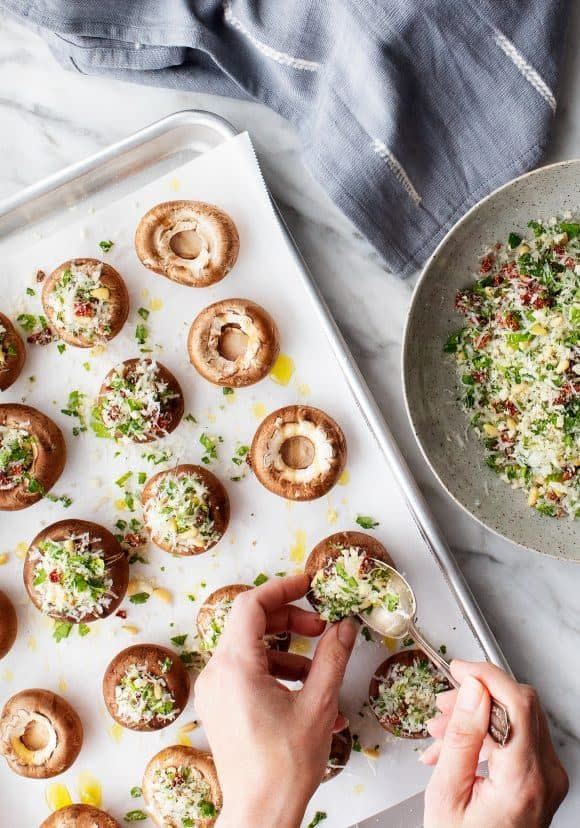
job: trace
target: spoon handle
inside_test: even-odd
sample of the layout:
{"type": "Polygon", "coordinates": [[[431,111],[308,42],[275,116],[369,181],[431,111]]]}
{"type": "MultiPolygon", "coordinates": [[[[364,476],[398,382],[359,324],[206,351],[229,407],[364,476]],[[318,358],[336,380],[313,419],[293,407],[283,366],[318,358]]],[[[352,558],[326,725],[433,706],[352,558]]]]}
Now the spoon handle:
{"type": "MultiPolygon", "coordinates": [[[[511,727],[508,713],[505,707],[493,698],[491,699],[490,722],[488,731],[494,741],[502,746],[506,744],[509,739],[511,727]]],[[[429,643],[413,624],[408,631],[409,634],[419,646],[429,657],[445,676],[455,689],[459,689],[459,684],[452,675],[447,662],[429,643]]]]}

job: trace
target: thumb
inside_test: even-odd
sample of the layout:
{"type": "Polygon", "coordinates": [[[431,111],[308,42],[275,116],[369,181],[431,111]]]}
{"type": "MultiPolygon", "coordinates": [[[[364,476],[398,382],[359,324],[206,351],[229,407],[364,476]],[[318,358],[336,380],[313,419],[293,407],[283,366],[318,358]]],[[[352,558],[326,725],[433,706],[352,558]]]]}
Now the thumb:
{"type": "Polygon", "coordinates": [[[323,717],[333,725],[337,715],[339,691],[360,625],[358,621],[349,617],[330,627],[324,634],[318,643],[308,676],[300,693],[302,703],[318,718],[323,717]]]}
{"type": "Polygon", "coordinates": [[[489,726],[490,700],[487,690],[478,680],[471,676],[466,676],[459,689],[456,703],[451,715],[444,737],[438,762],[428,787],[430,798],[442,798],[455,810],[463,811],[469,802],[476,775],[479,756],[489,726]]]}

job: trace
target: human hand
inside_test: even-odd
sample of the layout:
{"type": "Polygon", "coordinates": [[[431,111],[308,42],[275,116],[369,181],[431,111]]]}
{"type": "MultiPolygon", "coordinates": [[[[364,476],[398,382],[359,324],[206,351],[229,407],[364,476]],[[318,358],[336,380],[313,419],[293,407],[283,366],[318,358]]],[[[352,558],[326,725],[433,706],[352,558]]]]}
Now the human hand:
{"type": "Polygon", "coordinates": [[[312,662],[304,656],[265,649],[263,635],[290,631],[302,636],[319,636],[326,626],[317,614],[289,604],[305,595],[310,584],[306,575],[274,579],[259,587],[241,594],[235,599],[228,622],[213,656],[196,683],[196,708],[203,722],[212,751],[223,793],[223,808],[218,821],[219,828],[296,828],[300,823],[309,800],[321,781],[329,754],[333,730],[342,730],[345,723],[338,714],[338,694],[358,630],[358,622],[348,618],[326,630],[319,642],[312,662]],[[304,682],[301,690],[292,693],[277,678],[304,682]]]}
{"type": "Polygon", "coordinates": [[[450,669],[461,686],[460,690],[439,694],[437,704],[443,715],[431,720],[427,728],[437,741],[420,757],[425,764],[437,764],[425,793],[425,828],[520,828],[543,828],[550,825],[553,816],[568,791],[568,777],[556,754],[550,738],[547,722],[535,690],[527,685],[521,685],[494,665],[453,661],[450,669]],[[512,727],[510,741],[503,747],[498,746],[487,734],[490,709],[490,694],[508,709],[512,727]],[[479,758],[488,758],[489,777],[476,776],[479,758]]]}

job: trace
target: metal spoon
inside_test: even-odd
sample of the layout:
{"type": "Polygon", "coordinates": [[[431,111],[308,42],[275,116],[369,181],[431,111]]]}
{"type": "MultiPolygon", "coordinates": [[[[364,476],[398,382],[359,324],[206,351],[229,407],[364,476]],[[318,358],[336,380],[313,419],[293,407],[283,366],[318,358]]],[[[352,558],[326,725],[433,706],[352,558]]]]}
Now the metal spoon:
{"type": "MultiPolygon", "coordinates": [[[[409,584],[397,570],[377,559],[372,559],[375,566],[390,573],[389,589],[399,597],[398,606],[393,612],[382,608],[374,608],[369,612],[360,613],[359,617],[364,623],[381,635],[397,639],[411,637],[445,676],[454,688],[458,688],[459,684],[452,675],[447,662],[429,643],[419,631],[414,622],[417,606],[415,595],[409,584]],[[383,626],[378,626],[381,615],[388,623],[383,626]]],[[[489,732],[494,741],[503,746],[509,741],[511,727],[508,712],[504,706],[492,698],[491,705],[489,732]]]]}

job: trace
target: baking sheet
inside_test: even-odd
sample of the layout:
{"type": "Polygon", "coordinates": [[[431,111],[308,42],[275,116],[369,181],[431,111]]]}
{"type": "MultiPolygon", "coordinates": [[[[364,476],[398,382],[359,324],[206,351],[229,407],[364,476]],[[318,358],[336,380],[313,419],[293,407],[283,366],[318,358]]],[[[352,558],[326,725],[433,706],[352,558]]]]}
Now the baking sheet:
{"type": "MultiPolygon", "coordinates": [[[[482,652],[414,522],[392,472],[370,433],[318,323],[316,310],[301,281],[297,261],[274,215],[248,136],[244,134],[96,212],[78,205],[69,211],[70,224],[47,239],[28,239],[15,257],[6,259],[1,305],[10,314],[39,311],[39,299],[25,295],[39,267],[48,272],[65,259],[78,256],[103,257],[126,277],[132,310],[124,331],[100,355],[69,348],[61,355],[55,347],[29,349],[29,358],[21,379],[2,397],[2,401],[24,401],[50,414],[64,430],[69,450],[68,467],[54,490],[74,497],[69,510],[44,501],[26,512],[0,515],[0,552],[9,551],[9,561],[0,571],[0,582],[17,603],[20,626],[18,643],[0,665],[0,702],[24,687],[41,686],[60,692],[78,709],[85,726],[85,745],[75,765],[59,779],[78,802],[78,774],[88,770],[103,785],[103,806],[121,821],[125,812],[143,804],[128,794],[139,783],[147,760],[162,747],[174,743],[182,724],[195,718],[194,697],[175,724],[155,734],[119,733],[106,712],[99,688],[104,668],[115,652],[140,640],[168,644],[172,635],[187,633],[192,644],[195,615],[205,596],[218,586],[235,581],[252,582],[258,573],[293,572],[317,540],[332,532],[356,528],[357,514],[372,515],[380,524],[374,531],[416,588],[420,618],[435,644],[445,643],[449,653],[481,660],[482,652]],[[221,436],[218,461],[210,466],[225,482],[233,504],[230,529],[215,551],[189,560],[177,560],[152,546],[148,551],[149,565],[134,564],[131,573],[172,591],[171,606],[152,598],[142,607],[125,602],[127,621],[114,617],[93,625],[86,639],[73,634],[59,645],[51,638],[51,625],[27,602],[21,582],[22,552],[41,527],[64,517],[89,518],[110,527],[118,517],[122,491],[113,483],[126,471],[159,471],[143,459],[144,447],[120,447],[89,434],[72,437],[72,420],[61,413],[73,388],[94,397],[106,372],[120,361],[139,354],[134,334],[139,306],[152,310],[147,323],[155,356],[175,373],[184,389],[186,408],[199,423],[186,422],[153,449],[173,451],[173,461],[198,462],[204,452],[199,435],[221,436]],[[348,482],[314,503],[288,504],[265,490],[250,476],[239,482],[229,480],[240,471],[230,460],[238,444],[248,444],[263,415],[280,406],[301,401],[325,409],[343,426],[349,447],[348,482]],[[138,219],[155,203],[177,197],[213,201],[232,215],[241,235],[240,257],[231,275],[213,288],[194,290],[175,285],[142,268],[133,250],[132,239],[138,219]],[[248,297],[266,306],[280,327],[282,352],[292,358],[296,368],[287,386],[270,380],[227,396],[201,379],[188,362],[185,344],[191,319],[207,304],[231,296],[248,297]],[[116,243],[105,257],[97,244],[104,238],[116,243]],[[124,623],[138,626],[139,635],[131,638],[121,629],[124,623]]],[[[423,788],[430,772],[417,763],[419,743],[392,740],[362,708],[371,674],[388,653],[384,645],[359,639],[342,692],[342,707],[364,747],[381,746],[376,760],[355,752],[345,772],[320,788],[309,807],[305,825],[316,810],[326,811],[328,828],[347,826],[398,803],[423,788]]],[[[50,781],[23,780],[0,764],[0,784],[8,811],[27,826],[39,823],[49,812],[43,798],[50,781]]],[[[202,728],[189,735],[194,745],[207,747],[202,728]]],[[[307,642],[297,641],[296,649],[309,651],[307,642]]]]}

